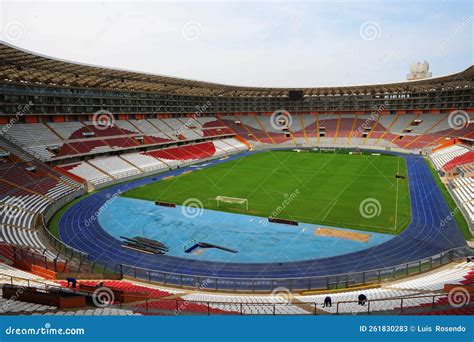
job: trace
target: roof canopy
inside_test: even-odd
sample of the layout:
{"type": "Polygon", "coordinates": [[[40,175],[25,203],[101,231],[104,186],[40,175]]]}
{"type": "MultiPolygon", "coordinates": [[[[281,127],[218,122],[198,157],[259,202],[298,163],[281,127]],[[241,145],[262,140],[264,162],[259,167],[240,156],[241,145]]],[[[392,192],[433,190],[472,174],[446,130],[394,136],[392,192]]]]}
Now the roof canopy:
{"type": "Polygon", "coordinates": [[[29,52],[0,42],[0,82],[4,81],[17,82],[54,86],[92,88],[147,92],[155,92],[179,95],[202,96],[249,97],[270,97],[287,96],[289,90],[302,90],[305,96],[321,96],[354,95],[412,92],[462,87],[474,87],[474,66],[456,74],[440,77],[421,80],[386,84],[351,86],[303,88],[273,88],[232,86],[170,77],[94,66],[65,61],[29,52]]]}

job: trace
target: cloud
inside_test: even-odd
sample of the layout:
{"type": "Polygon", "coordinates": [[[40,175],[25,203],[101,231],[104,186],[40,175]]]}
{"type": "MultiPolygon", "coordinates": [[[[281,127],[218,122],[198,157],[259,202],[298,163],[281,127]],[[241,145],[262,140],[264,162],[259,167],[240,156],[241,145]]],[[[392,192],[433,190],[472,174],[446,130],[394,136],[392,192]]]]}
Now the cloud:
{"type": "Polygon", "coordinates": [[[25,33],[22,38],[10,43],[44,54],[79,62],[227,84],[257,86],[325,86],[392,82],[404,80],[410,64],[419,60],[429,60],[434,76],[456,72],[472,65],[472,21],[461,31],[459,26],[472,10],[469,2],[443,3],[421,3],[395,2],[381,4],[375,1],[365,3],[343,2],[331,2],[331,6],[322,2],[265,2],[261,3],[193,2],[79,2],[60,3],[56,2],[35,1],[31,2],[3,2],[0,13],[2,37],[6,41],[4,29],[8,23],[19,22],[25,27],[25,33]],[[381,27],[380,37],[370,41],[360,38],[360,26],[367,21],[374,21],[381,27]],[[183,27],[190,22],[199,24],[199,36],[192,39],[183,38],[183,27]]]}

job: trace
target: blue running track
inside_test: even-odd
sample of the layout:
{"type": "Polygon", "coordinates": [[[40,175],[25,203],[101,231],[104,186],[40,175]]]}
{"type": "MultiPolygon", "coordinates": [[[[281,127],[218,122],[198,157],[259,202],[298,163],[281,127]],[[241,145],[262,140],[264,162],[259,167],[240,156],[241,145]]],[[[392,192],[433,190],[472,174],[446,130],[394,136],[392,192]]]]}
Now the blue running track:
{"type": "MultiPolygon", "coordinates": [[[[423,157],[414,155],[399,155],[406,159],[407,165],[412,215],[412,222],[401,234],[386,242],[364,250],[343,255],[312,260],[282,263],[228,263],[192,260],[163,255],[159,256],[145,254],[121,248],[121,242],[105,232],[96,220],[89,219],[95,217],[100,207],[118,191],[124,192],[130,189],[157,181],[165,176],[180,174],[184,168],[110,187],[89,196],[70,207],[61,218],[58,226],[61,239],[68,245],[89,254],[91,260],[126,265],[158,271],[213,277],[252,278],[289,278],[310,277],[349,273],[394,266],[432,256],[455,247],[465,247],[466,243],[455,221],[450,215],[450,211],[423,157]],[[86,221],[92,222],[86,225],[86,221]]],[[[248,152],[230,158],[224,161],[217,160],[210,162],[208,166],[246,156],[248,152]]]]}

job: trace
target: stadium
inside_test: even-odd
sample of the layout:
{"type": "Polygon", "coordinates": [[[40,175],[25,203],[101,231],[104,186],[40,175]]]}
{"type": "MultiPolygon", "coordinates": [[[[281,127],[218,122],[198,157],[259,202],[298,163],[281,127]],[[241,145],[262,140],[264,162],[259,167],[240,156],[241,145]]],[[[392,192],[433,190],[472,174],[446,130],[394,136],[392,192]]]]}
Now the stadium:
{"type": "MultiPolygon", "coordinates": [[[[0,47],[1,258],[2,314],[45,315],[473,315],[473,294],[472,233],[474,229],[474,66],[446,76],[372,85],[304,88],[274,88],[231,86],[88,65],[38,54],[3,42],[0,47]]],[[[429,72],[427,63],[417,63],[410,68],[413,74],[429,72]]]]}

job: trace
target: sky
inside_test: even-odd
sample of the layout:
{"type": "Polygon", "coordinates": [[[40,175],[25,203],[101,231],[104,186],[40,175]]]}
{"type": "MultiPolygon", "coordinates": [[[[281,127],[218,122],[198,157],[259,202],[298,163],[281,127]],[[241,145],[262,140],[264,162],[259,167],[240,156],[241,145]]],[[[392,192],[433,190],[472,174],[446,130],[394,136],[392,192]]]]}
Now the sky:
{"type": "Polygon", "coordinates": [[[77,62],[231,85],[278,87],[311,87],[385,83],[405,80],[411,64],[418,61],[428,61],[434,77],[460,72],[473,64],[474,57],[473,34],[474,14],[472,1],[264,1],[260,2],[240,1],[94,1],[12,1],[0,0],[0,40],[37,53],[77,62]]]}

